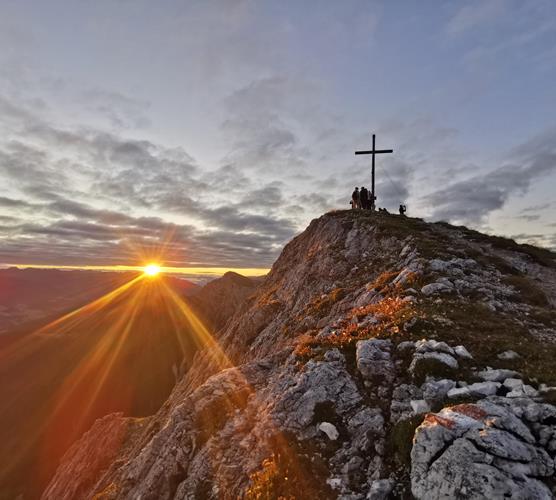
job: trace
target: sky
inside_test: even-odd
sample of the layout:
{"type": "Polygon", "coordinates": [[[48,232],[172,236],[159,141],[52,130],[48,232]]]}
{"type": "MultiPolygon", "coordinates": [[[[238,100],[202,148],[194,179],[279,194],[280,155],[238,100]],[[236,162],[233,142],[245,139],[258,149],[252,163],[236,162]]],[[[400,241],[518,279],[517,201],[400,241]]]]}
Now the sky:
{"type": "Polygon", "coordinates": [[[394,148],[394,154],[377,157],[377,205],[394,211],[403,201],[410,216],[446,221],[555,249],[556,243],[556,3],[552,0],[409,1],[319,0],[296,1],[214,0],[95,0],[0,0],[0,264],[79,266],[139,265],[156,258],[171,267],[267,268],[272,264],[285,243],[327,210],[348,208],[353,187],[370,184],[370,157],[353,155],[356,149],[370,149],[371,133],[377,133],[377,149],[394,148]]]}

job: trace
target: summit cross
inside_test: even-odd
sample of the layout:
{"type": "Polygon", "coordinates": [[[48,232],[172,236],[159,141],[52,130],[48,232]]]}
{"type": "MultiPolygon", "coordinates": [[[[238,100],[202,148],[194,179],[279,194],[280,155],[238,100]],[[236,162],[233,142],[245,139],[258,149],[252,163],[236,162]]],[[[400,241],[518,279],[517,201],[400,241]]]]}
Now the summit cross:
{"type": "Polygon", "coordinates": [[[372,155],[372,177],[371,200],[371,206],[374,211],[376,198],[375,191],[375,154],[393,153],[393,149],[383,150],[375,150],[375,133],[372,136],[372,150],[355,151],[355,155],[365,155],[369,154],[372,155]]]}

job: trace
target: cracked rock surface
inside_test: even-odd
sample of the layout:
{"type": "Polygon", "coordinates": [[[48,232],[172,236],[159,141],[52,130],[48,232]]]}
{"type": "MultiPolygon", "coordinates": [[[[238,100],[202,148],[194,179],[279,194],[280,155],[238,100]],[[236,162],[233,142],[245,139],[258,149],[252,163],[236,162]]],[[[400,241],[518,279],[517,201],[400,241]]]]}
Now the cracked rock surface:
{"type": "Polygon", "coordinates": [[[553,498],[550,488],[541,480],[554,476],[554,460],[539,441],[540,434],[533,429],[533,423],[522,410],[528,407],[533,414],[543,414],[543,422],[552,428],[556,408],[526,399],[521,400],[515,408],[501,397],[486,398],[476,404],[462,404],[446,408],[437,413],[429,414],[417,429],[411,456],[412,468],[411,475],[412,493],[416,498],[429,499],[452,498],[522,498],[549,499],[553,498]]]}

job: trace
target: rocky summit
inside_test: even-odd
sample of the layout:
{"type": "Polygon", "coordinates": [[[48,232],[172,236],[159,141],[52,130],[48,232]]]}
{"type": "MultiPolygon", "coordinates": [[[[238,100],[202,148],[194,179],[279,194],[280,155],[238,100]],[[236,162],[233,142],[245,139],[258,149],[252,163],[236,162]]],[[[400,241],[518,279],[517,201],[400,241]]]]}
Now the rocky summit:
{"type": "Polygon", "coordinates": [[[268,275],[220,330],[212,333],[219,346],[200,352],[157,414],[139,419],[112,413],[99,420],[66,453],[42,498],[47,499],[216,499],[327,498],[360,499],[413,498],[424,499],[551,499],[556,493],[555,467],[556,445],[556,260],[552,252],[447,224],[365,211],[341,211],[323,215],[286,246],[268,275]]]}

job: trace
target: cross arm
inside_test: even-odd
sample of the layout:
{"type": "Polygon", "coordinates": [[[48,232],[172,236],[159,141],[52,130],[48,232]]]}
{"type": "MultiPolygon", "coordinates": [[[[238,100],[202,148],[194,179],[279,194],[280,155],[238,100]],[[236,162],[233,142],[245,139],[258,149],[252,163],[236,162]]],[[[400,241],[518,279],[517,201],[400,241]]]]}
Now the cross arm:
{"type": "Polygon", "coordinates": [[[361,151],[357,151],[356,150],[355,155],[370,154],[390,153],[393,153],[393,149],[388,149],[390,150],[377,150],[361,151]]]}

